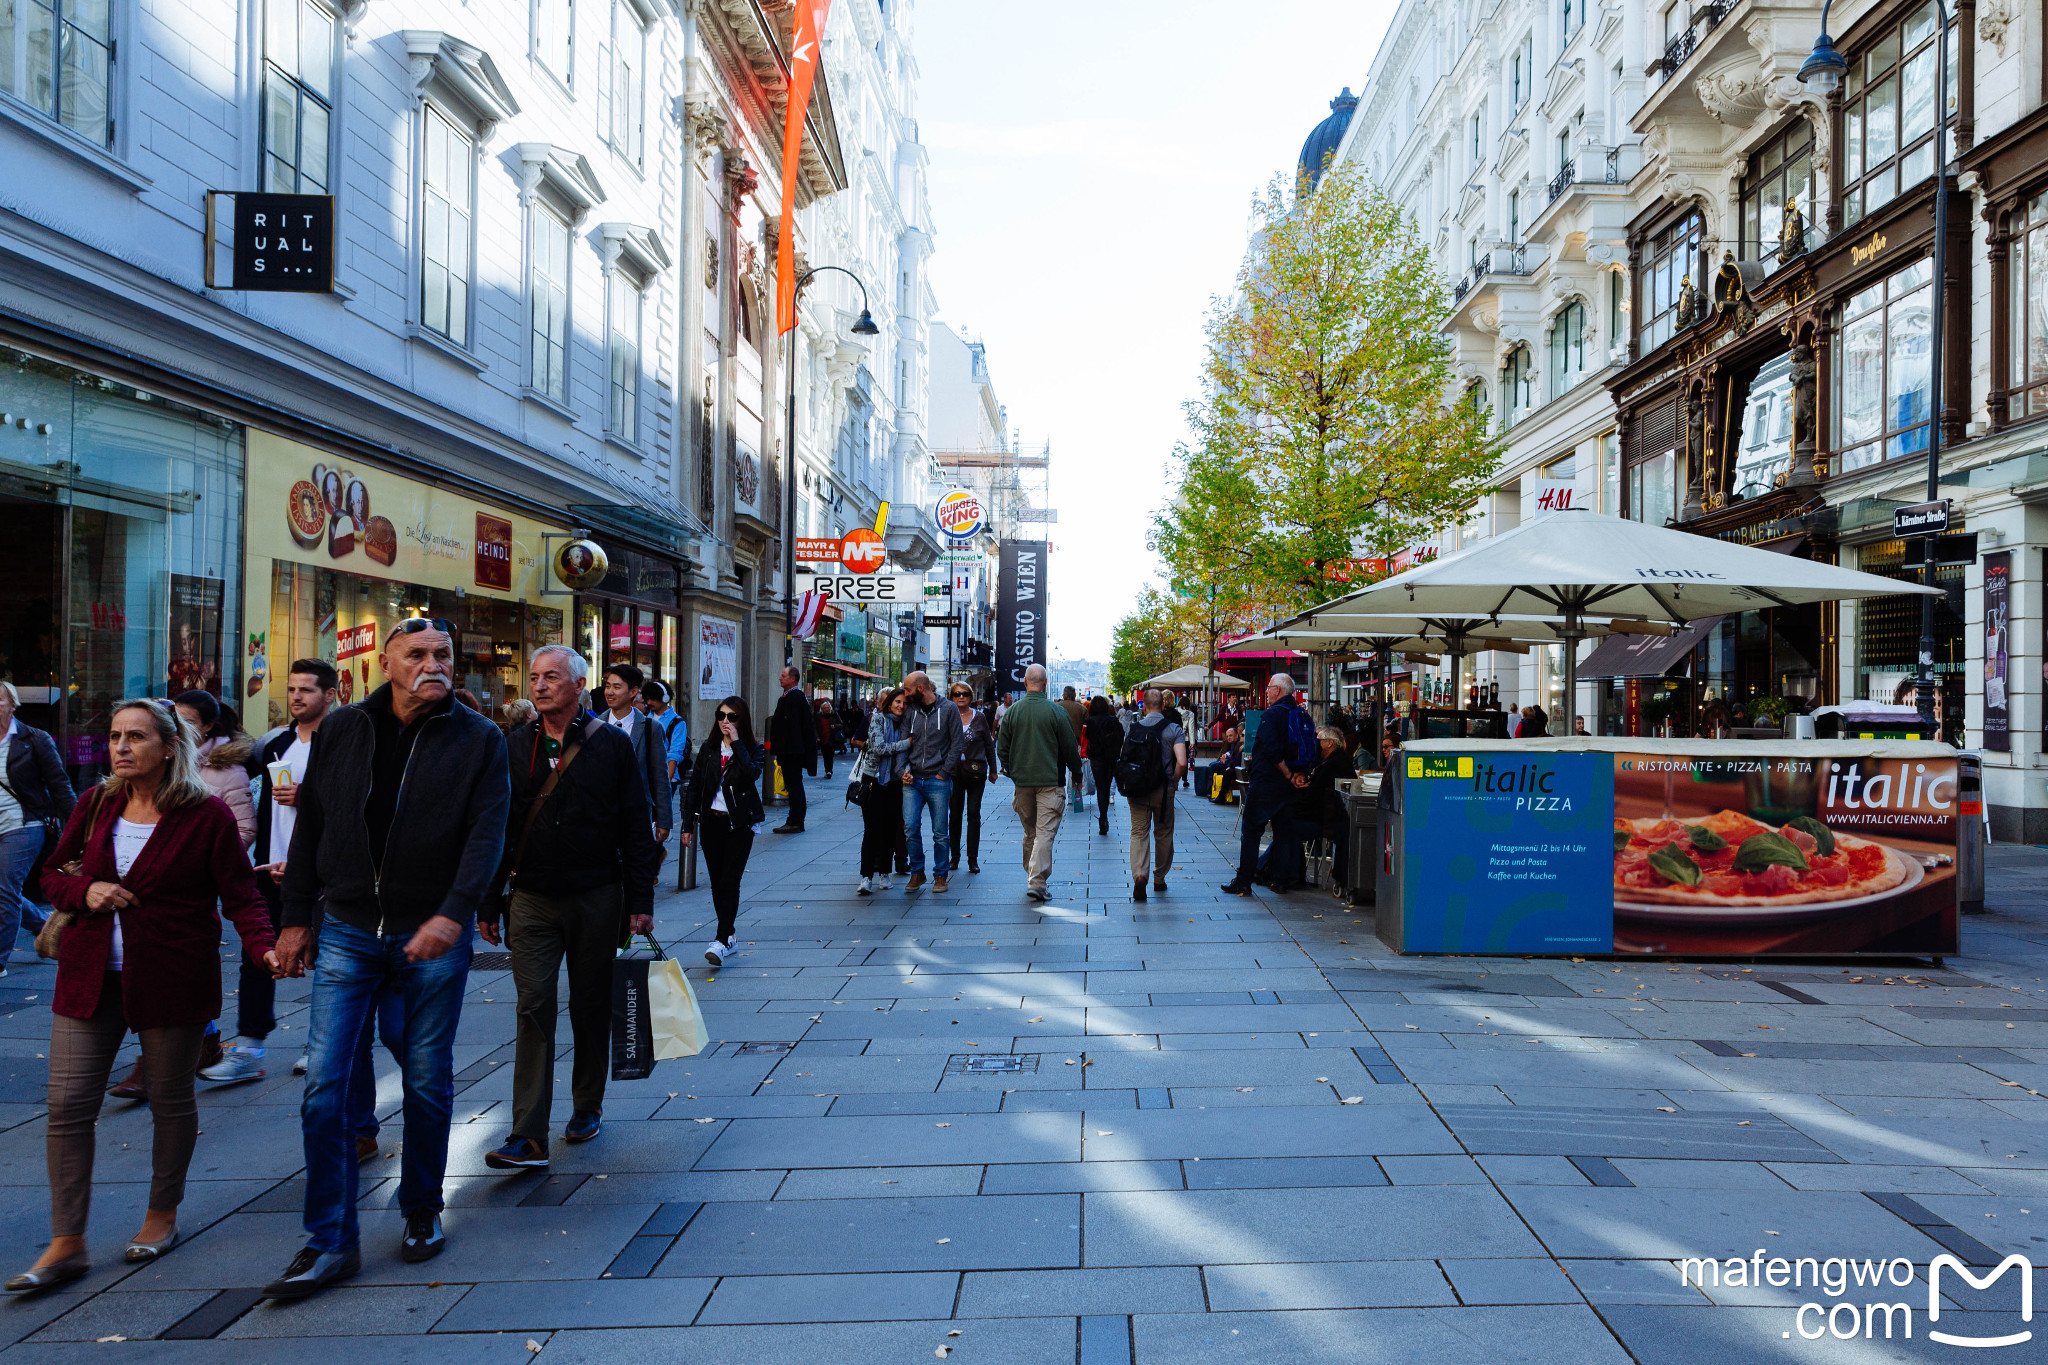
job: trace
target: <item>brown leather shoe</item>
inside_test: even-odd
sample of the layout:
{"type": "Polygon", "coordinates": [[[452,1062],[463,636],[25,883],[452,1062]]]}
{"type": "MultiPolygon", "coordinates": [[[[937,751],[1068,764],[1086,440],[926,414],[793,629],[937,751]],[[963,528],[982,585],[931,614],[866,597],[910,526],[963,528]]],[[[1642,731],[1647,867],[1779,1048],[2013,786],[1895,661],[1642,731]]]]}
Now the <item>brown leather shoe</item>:
{"type": "Polygon", "coordinates": [[[944,875],[940,875],[935,878],[932,883],[932,888],[935,893],[942,894],[948,891],[948,878],[944,875]]]}
{"type": "Polygon", "coordinates": [[[359,1163],[376,1157],[380,1150],[378,1137],[366,1134],[358,1134],[354,1140],[357,1158],[359,1163]]]}
{"type": "Polygon", "coordinates": [[[926,883],[926,875],[921,872],[915,872],[910,875],[905,887],[906,892],[913,892],[923,887],[926,883]]]}
{"type": "Polygon", "coordinates": [[[108,1095],[114,1098],[125,1100],[147,1100],[147,1094],[142,1061],[138,1060],[132,1070],[126,1078],[109,1088],[108,1095]]]}

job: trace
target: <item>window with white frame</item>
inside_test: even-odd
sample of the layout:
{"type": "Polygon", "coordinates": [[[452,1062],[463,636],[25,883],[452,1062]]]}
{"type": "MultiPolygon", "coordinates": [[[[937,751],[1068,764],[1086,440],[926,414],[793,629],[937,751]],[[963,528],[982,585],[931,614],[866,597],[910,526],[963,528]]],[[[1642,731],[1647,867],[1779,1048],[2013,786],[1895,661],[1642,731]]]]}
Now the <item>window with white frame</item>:
{"type": "Polygon", "coordinates": [[[644,31],[636,11],[627,0],[613,0],[610,54],[610,91],[607,138],[616,153],[636,166],[641,163],[644,125],[644,63],[646,44],[644,31]]]}
{"type": "Polygon", "coordinates": [[[1569,41],[1585,23],[1585,0],[1559,0],[1561,24],[1560,30],[1561,46],[1569,41]]]}
{"type": "Polygon", "coordinates": [[[1574,301],[1558,312],[1549,329],[1550,383],[1550,396],[1554,399],[1563,395],[1586,372],[1585,335],[1585,311],[1582,303],[1574,301]]]}
{"type": "Polygon", "coordinates": [[[1534,375],[1528,346],[1517,346],[1509,356],[1502,370],[1501,381],[1501,430],[1512,428],[1516,412],[1534,405],[1534,375]]]}
{"type": "Polygon", "coordinates": [[[574,58],[574,0],[532,0],[532,39],[534,56],[566,85],[573,86],[574,58]]]}
{"type": "Polygon", "coordinates": [[[610,435],[629,444],[639,441],[639,411],[643,293],[645,282],[622,260],[611,270],[608,281],[608,316],[610,371],[607,429],[610,435]]]}
{"type": "Polygon", "coordinates": [[[460,345],[467,345],[475,184],[474,141],[431,104],[423,110],[424,147],[421,162],[421,325],[460,345]]]}
{"type": "Polygon", "coordinates": [[[1511,96],[1510,111],[1520,108],[1527,94],[1528,80],[1528,71],[1523,49],[1518,47],[1511,58],[1510,71],[1511,96]]]}
{"type": "Polygon", "coordinates": [[[1511,244],[1520,243],[1521,218],[1520,197],[1518,191],[1511,191],[1507,199],[1507,218],[1506,231],[1507,241],[1511,244]]]}
{"type": "Polygon", "coordinates": [[[531,388],[555,402],[568,404],[567,347],[569,324],[571,235],[568,223],[549,206],[538,202],[532,207],[530,276],[531,388]]]}
{"type": "MultiPolygon", "coordinates": [[[[1933,174],[1937,72],[1936,7],[1931,2],[1882,30],[1861,56],[1850,64],[1842,91],[1843,160],[1842,165],[1844,226],[1850,225],[1933,174]]],[[[1959,42],[1952,33],[1948,46],[1948,117],[1956,113],[1957,87],[1955,64],[1959,42]]]]}
{"type": "Polygon", "coordinates": [[[264,0],[262,151],[262,186],[275,193],[327,193],[329,189],[330,132],[336,59],[336,25],[332,13],[318,0],[264,0]]]}
{"type": "Polygon", "coordinates": [[[1931,264],[1924,258],[1853,296],[1841,310],[1837,336],[1836,444],[1842,472],[1927,449],[1932,394],[1931,353],[1931,264]]]}
{"type": "Polygon", "coordinates": [[[1483,125],[1484,115],[1483,110],[1470,117],[1470,161],[1471,167],[1475,172],[1484,167],[1485,161],[1483,146],[1483,125]]]}
{"type": "Polygon", "coordinates": [[[0,90],[101,148],[113,145],[112,72],[115,51],[112,28],[115,7],[106,0],[0,0],[0,90]]]}

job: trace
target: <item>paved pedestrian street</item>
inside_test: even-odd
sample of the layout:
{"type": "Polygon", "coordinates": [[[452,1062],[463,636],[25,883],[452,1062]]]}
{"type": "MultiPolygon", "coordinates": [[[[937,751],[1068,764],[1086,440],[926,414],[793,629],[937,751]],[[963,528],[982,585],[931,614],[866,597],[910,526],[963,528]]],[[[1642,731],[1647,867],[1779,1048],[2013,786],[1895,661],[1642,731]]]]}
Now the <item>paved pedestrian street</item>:
{"type": "MultiPolygon", "coordinates": [[[[301,982],[261,1083],[206,1089],[181,1248],[140,1270],[119,1262],[148,1188],[147,1111],[111,1103],[102,1124],[89,1277],[60,1293],[0,1304],[10,1359],[243,1362],[768,1362],[1182,1365],[1186,1362],[1884,1361],[1952,1356],[1926,1332],[1986,1336],[2017,1330],[2015,1276],[1982,1293],[1949,1276],[1938,1325],[1926,1321],[1927,1288],[1763,1284],[1773,1258],[1927,1261],[1946,1250],[1976,1267],[2048,1247],[2048,959],[2041,914],[2048,853],[1995,849],[1991,913],[1965,926],[1966,956],[1940,971],[1906,964],[1768,966],[1395,958],[1373,938],[1371,920],[1316,892],[1241,900],[1218,893],[1235,850],[1235,810],[1184,803],[1170,891],[1133,905],[1120,803],[1107,838],[1071,813],[1059,836],[1050,904],[1026,900],[1008,784],[990,789],[981,874],[957,873],[948,894],[853,894],[859,822],[819,785],[807,834],[761,837],[746,881],[737,955],[716,974],[702,967],[708,891],[667,895],[658,926],[697,984],[716,1049],[610,1089],[602,1137],[582,1148],[555,1143],[551,1175],[488,1174],[482,1158],[507,1132],[514,1002],[502,955],[480,959],[462,1021],[445,1256],[412,1266],[397,1258],[395,1075],[380,1048],[383,1151],[364,1166],[364,1267],[358,1279],[296,1306],[257,1303],[256,1292],[300,1247],[299,1083],[287,1073],[306,1020],[301,982]],[[1879,1301],[1908,1304],[1914,1339],[1809,1334],[1879,1301]],[[1718,1259],[1704,1289],[1674,1261],[1718,1259]]],[[[16,968],[7,975],[0,1224],[15,1265],[32,1261],[49,1226],[41,1121],[51,968],[16,968]]],[[[1991,1356],[2048,1359],[2039,1340],[1991,1356]]]]}

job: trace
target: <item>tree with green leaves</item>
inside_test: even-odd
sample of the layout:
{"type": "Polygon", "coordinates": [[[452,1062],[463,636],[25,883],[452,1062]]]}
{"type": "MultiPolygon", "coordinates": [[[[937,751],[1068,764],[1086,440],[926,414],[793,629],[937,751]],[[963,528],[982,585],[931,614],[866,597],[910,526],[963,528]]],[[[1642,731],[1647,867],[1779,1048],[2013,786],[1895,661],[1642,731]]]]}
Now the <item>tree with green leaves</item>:
{"type": "Polygon", "coordinates": [[[1202,396],[1185,406],[1194,439],[1173,453],[1179,481],[1174,499],[1156,517],[1151,538],[1175,582],[1243,604],[1263,602],[1291,611],[1334,596],[1332,567],[1362,557],[1389,555],[1461,520],[1494,478],[1498,449],[1486,430],[1487,415],[1454,396],[1446,289],[1406,209],[1367,181],[1356,165],[1332,165],[1311,193],[1289,194],[1278,177],[1254,205],[1258,225],[1232,295],[1211,308],[1202,396]]]}
{"type": "Polygon", "coordinates": [[[1193,650],[1197,647],[1181,603],[1149,586],[1141,592],[1132,612],[1119,621],[1114,629],[1109,664],[1109,684],[1114,691],[1127,692],[1148,678],[1162,674],[1193,660],[1193,650]]]}

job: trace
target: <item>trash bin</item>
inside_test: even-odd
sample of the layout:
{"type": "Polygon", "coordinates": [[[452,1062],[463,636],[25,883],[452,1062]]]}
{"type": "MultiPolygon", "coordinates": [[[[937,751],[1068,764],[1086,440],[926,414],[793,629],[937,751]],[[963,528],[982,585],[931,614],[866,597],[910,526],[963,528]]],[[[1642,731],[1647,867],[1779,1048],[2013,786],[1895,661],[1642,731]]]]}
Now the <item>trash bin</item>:
{"type": "Polygon", "coordinates": [[[1347,884],[1351,905],[1374,904],[1379,854],[1378,797],[1380,774],[1366,773],[1342,789],[1347,819],[1347,884]]]}
{"type": "Polygon", "coordinates": [[[1984,912],[1986,831],[1982,792],[1982,760],[1979,751],[1958,750],[1957,896],[1960,913],[1971,914],[1984,912]]]}

